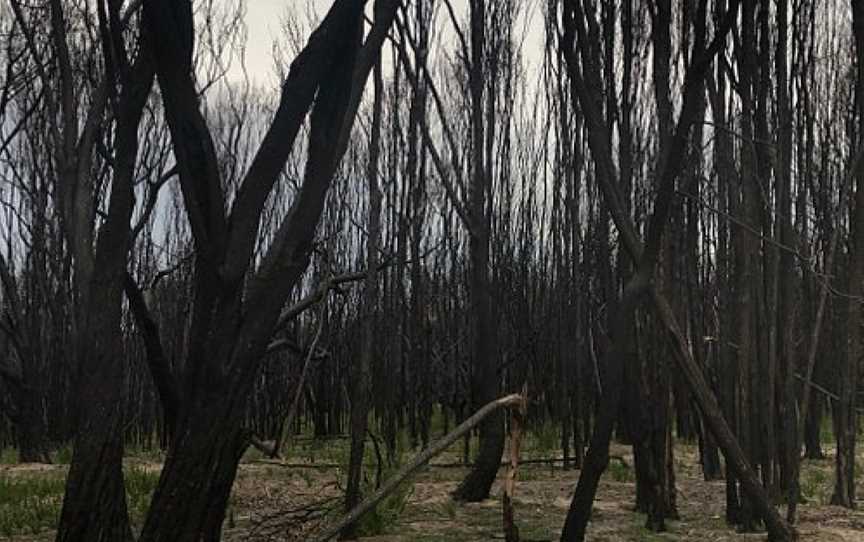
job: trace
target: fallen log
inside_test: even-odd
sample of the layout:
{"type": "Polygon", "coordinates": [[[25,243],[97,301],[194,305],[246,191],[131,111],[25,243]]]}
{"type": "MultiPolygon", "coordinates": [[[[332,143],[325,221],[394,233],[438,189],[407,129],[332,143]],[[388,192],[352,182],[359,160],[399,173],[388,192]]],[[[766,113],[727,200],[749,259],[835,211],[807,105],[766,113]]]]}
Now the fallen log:
{"type": "Polygon", "coordinates": [[[420,452],[407,464],[398,471],[391,477],[377,490],[355,507],[339,521],[329,527],[317,538],[317,542],[325,542],[332,539],[340,533],[344,527],[356,521],[364,514],[373,508],[385,497],[393,491],[407,478],[431,459],[441,453],[476,426],[491,414],[503,407],[519,406],[524,400],[522,394],[512,394],[491,402],[484,406],[449,433],[420,452]]]}

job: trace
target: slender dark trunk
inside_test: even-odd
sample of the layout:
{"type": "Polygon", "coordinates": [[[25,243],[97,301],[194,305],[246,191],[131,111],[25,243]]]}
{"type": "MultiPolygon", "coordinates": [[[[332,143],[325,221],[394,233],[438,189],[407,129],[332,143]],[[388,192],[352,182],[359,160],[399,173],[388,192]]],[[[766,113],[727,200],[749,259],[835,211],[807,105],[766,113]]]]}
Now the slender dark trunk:
{"type": "MultiPolygon", "coordinates": [[[[490,182],[490,156],[484,156],[484,148],[487,136],[484,115],[485,8],[485,0],[471,0],[471,67],[469,75],[471,98],[472,158],[472,182],[470,200],[469,246],[471,263],[470,276],[470,294],[472,302],[473,356],[474,370],[472,376],[472,400],[476,408],[494,400],[498,393],[499,381],[491,298],[489,268],[490,234],[487,193],[490,182]]],[[[496,413],[485,420],[479,427],[479,449],[472,469],[454,492],[454,499],[473,502],[486,499],[497,474],[503,453],[505,436],[502,414],[496,413]]]]}
{"type": "Polygon", "coordinates": [[[824,415],[823,410],[824,401],[822,396],[819,392],[813,393],[812,397],[805,424],[804,433],[804,444],[805,446],[804,457],[808,459],[814,459],[818,460],[826,458],[821,446],[821,429],[824,415]]]}
{"type": "Polygon", "coordinates": [[[594,500],[599,481],[609,462],[609,445],[614,427],[618,418],[624,386],[624,378],[625,366],[638,364],[634,332],[635,328],[635,312],[641,301],[646,298],[647,286],[637,283],[635,276],[625,289],[617,314],[614,318],[613,344],[604,357],[601,369],[601,379],[602,391],[599,397],[592,435],[584,460],[578,483],[568,511],[561,537],[561,542],[572,542],[584,540],[587,525],[590,519],[594,500]]]}
{"type": "MultiPolygon", "coordinates": [[[[830,502],[849,508],[855,508],[855,456],[857,425],[856,400],[859,365],[862,354],[861,327],[864,316],[862,309],[861,297],[864,292],[864,218],[864,164],[857,164],[855,175],[855,196],[851,219],[853,250],[851,258],[848,280],[849,299],[847,339],[845,360],[840,360],[840,369],[837,380],[839,400],[835,404],[835,435],[837,439],[837,450],[835,466],[835,486],[830,502]]],[[[853,133],[849,139],[857,140],[857,148],[864,139],[864,3],[852,1],[853,29],[857,59],[857,77],[855,91],[855,119],[853,133]]]]}
{"type": "MultiPolygon", "coordinates": [[[[362,347],[352,383],[351,418],[351,444],[345,502],[345,510],[350,512],[362,499],[361,478],[369,411],[370,372],[376,349],[375,331],[377,318],[378,278],[377,268],[380,237],[380,219],[382,199],[378,181],[383,83],[380,62],[375,65],[373,78],[374,90],[373,113],[367,175],[369,197],[367,253],[366,258],[367,274],[365,278],[362,303],[364,320],[362,324],[362,347]]],[[[351,538],[354,533],[355,525],[351,524],[343,530],[342,537],[351,538]]]]}

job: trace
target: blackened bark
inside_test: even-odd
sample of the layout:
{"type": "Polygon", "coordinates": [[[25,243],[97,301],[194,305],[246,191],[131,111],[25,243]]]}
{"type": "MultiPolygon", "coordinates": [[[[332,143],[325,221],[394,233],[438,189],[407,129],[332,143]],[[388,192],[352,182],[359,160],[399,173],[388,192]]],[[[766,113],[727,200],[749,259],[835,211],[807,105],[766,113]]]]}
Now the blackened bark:
{"type": "MultiPolygon", "coordinates": [[[[193,381],[193,393],[182,406],[175,433],[175,441],[171,447],[140,538],[141,542],[169,540],[194,542],[220,539],[222,522],[239,460],[249,441],[242,425],[246,397],[253,381],[247,377],[237,381],[217,372],[219,367],[228,367],[233,360],[209,358],[214,365],[202,367],[210,373],[204,382],[193,381]]],[[[336,157],[332,153],[332,143],[342,127],[348,98],[354,57],[349,53],[343,63],[337,62],[321,90],[312,113],[310,140],[310,165],[317,159],[313,167],[308,167],[304,187],[324,182],[324,191],[337,165],[336,157]]],[[[246,331],[242,328],[230,333],[222,333],[205,347],[212,353],[231,352],[234,341],[246,331]]],[[[267,343],[262,340],[255,351],[246,354],[252,358],[245,360],[248,365],[260,358],[267,343]]],[[[271,330],[280,312],[270,311],[271,330]]],[[[320,217],[323,197],[314,199],[320,217]]],[[[226,317],[221,326],[231,323],[232,319],[226,317]]]]}
{"type": "MultiPolygon", "coordinates": [[[[351,442],[345,501],[345,509],[348,513],[359,503],[362,497],[361,478],[369,411],[370,375],[371,367],[376,351],[376,338],[375,333],[377,317],[378,279],[378,256],[380,237],[380,218],[382,203],[378,180],[381,126],[383,81],[380,62],[374,67],[374,94],[371,131],[367,175],[369,198],[367,251],[366,258],[367,274],[365,279],[361,314],[365,315],[362,325],[362,348],[360,354],[360,361],[354,373],[351,401],[351,442]]],[[[342,532],[343,538],[351,538],[354,534],[355,524],[350,524],[342,532]]]]}
{"type": "MultiPolygon", "coordinates": [[[[718,293],[720,310],[718,316],[718,336],[713,344],[717,357],[719,397],[722,413],[732,432],[737,435],[739,430],[735,404],[737,361],[730,344],[734,335],[732,313],[732,268],[730,264],[732,249],[731,231],[721,223],[718,228],[718,293]]],[[[717,133],[713,158],[721,209],[731,214],[735,195],[733,188],[735,172],[733,158],[733,146],[731,134],[722,130],[717,133]]],[[[709,91],[713,120],[719,127],[727,124],[726,94],[727,90],[724,68],[718,64],[709,87],[709,91]]],[[[726,498],[725,519],[728,524],[737,524],[740,512],[737,477],[734,469],[726,459],[725,492],[726,498]]],[[[715,16],[720,17],[726,5],[722,0],[715,5],[715,16]]]]}
{"type": "MultiPolygon", "coordinates": [[[[759,247],[751,232],[740,228],[733,228],[731,234],[734,257],[734,291],[736,322],[735,334],[737,369],[735,388],[735,402],[738,431],[737,437],[751,465],[758,466],[759,460],[756,436],[759,430],[759,409],[756,404],[760,396],[752,394],[756,386],[759,357],[758,344],[754,317],[757,313],[760,299],[757,286],[760,275],[758,264],[759,247]]],[[[742,159],[741,173],[731,197],[731,210],[733,215],[752,230],[761,231],[759,220],[759,209],[760,199],[756,152],[751,143],[742,144],[742,159]]],[[[754,98],[758,69],[756,47],[756,2],[744,2],[742,10],[742,39],[736,48],[741,72],[742,83],[739,87],[740,96],[746,110],[752,113],[755,109],[754,98]]],[[[760,519],[756,514],[751,496],[742,491],[740,497],[740,507],[737,519],[739,530],[746,532],[754,532],[760,519]]],[[[751,141],[755,134],[753,113],[743,116],[741,131],[744,140],[751,141]]]]}
{"type": "MultiPolygon", "coordinates": [[[[153,48],[159,67],[159,78],[186,207],[196,245],[195,294],[193,316],[187,340],[187,362],[174,439],[141,535],[142,542],[170,540],[189,542],[218,539],[237,464],[250,439],[242,427],[246,403],[284,305],[309,265],[312,245],[330,184],[345,150],[365,83],[396,12],[397,3],[386,0],[376,1],[375,20],[361,49],[363,4],[358,2],[336,2],[291,69],[283,90],[283,98],[310,86],[317,92],[311,115],[308,152],[303,183],[254,276],[247,276],[252,247],[244,245],[252,216],[256,231],[260,212],[256,191],[273,184],[276,179],[249,177],[239,191],[250,190],[247,196],[238,195],[229,218],[224,215],[224,196],[209,131],[198,108],[196,89],[188,71],[193,42],[182,38],[192,26],[191,4],[155,0],[145,4],[145,19],[150,28],[166,37],[153,48]]],[[[251,169],[268,178],[268,171],[277,177],[284,164],[285,149],[270,154],[264,144],[251,169]]],[[[267,135],[266,142],[290,136],[304,115],[296,115],[267,135]]],[[[326,423],[336,425],[329,408],[326,423]]]]}
{"type": "MultiPolygon", "coordinates": [[[[795,283],[801,284],[795,273],[788,272],[794,267],[793,255],[783,250],[779,257],[779,266],[776,272],[778,284],[777,293],[779,297],[777,314],[778,322],[778,353],[781,362],[780,371],[783,379],[779,422],[783,430],[781,444],[781,484],[786,491],[787,509],[787,521],[794,522],[795,508],[800,497],[798,464],[800,455],[800,439],[798,432],[802,426],[799,419],[796,391],[797,383],[798,357],[794,342],[796,311],[792,309],[795,299],[795,283]]],[[[788,246],[795,246],[795,233],[792,222],[792,206],[791,179],[793,143],[793,116],[790,98],[789,73],[787,62],[788,45],[790,36],[788,21],[789,0],[778,0],[776,13],[777,36],[777,52],[775,56],[775,70],[777,75],[778,143],[779,158],[778,163],[777,203],[779,208],[778,217],[780,242],[788,246]]]]}
{"type": "MultiPolygon", "coordinates": [[[[42,406],[43,393],[37,366],[38,361],[35,349],[40,347],[33,343],[39,341],[39,334],[36,330],[40,323],[36,313],[30,313],[29,336],[24,335],[20,322],[25,318],[21,297],[18,292],[18,285],[4,257],[0,253],[0,286],[5,299],[3,305],[3,324],[0,328],[0,332],[7,335],[10,359],[16,359],[17,363],[4,363],[0,374],[7,396],[3,406],[6,414],[12,424],[18,448],[19,461],[23,463],[32,462],[51,463],[47,439],[47,431],[42,406]]],[[[37,236],[33,251],[45,250],[37,236]]],[[[30,302],[38,305],[42,299],[38,298],[30,302]]],[[[43,265],[36,264],[35,269],[44,269],[43,265]]],[[[42,259],[38,254],[34,259],[42,259]]]]}
{"type": "Polygon", "coordinates": [[[823,398],[821,394],[815,393],[812,397],[804,429],[804,457],[808,459],[824,459],[825,455],[821,447],[821,428],[823,420],[823,398]]]}
{"type": "Polygon", "coordinates": [[[569,508],[560,540],[564,542],[579,541],[584,540],[586,528],[591,516],[593,503],[599,481],[609,462],[609,445],[614,427],[618,417],[624,385],[624,376],[625,366],[638,364],[634,333],[635,323],[635,311],[641,301],[646,299],[647,285],[636,281],[635,276],[626,288],[617,313],[614,319],[613,344],[604,357],[601,367],[601,377],[602,393],[598,400],[593,430],[587,453],[584,457],[582,469],[576,489],[569,508]]]}
{"type": "MultiPolygon", "coordinates": [[[[470,291],[472,306],[473,353],[474,370],[472,374],[472,398],[474,406],[479,407],[495,399],[499,386],[498,366],[496,362],[489,271],[489,217],[487,211],[487,193],[490,182],[488,156],[483,157],[486,137],[484,114],[485,9],[485,0],[471,0],[471,66],[469,74],[469,84],[471,95],[472,160],[473,173],[469,209],[470,291]]],[[[472,469],[454,492],[454,499],[475,503],[487,498],[498,471],[504,449],[504,433],[503,416],[497,412],[485,420],[479,427],[479,448],[472,469]]]]}
{"type": "MultiPolygon", "coordinates": [[[[125,372],[121,329],[122,299],[130,237],[129,223],[133,208],[133,178],[138,149],[138,125],[154,80],[155,67],[147,45],[149,32],[141,30],[142,46],[135,64],[117,76],[122,87],[117,108],[116,143],[113,180],[107,218],[99,231],[94,260],[97,264],[84,293],[81,297],[78,362],[75,384],[79,407],[73,457],[67,481],[56,541],[126,542],[133,539],[128,519],[122,470],[123,436],[122,394],[125,372]]],[[[117,55],[125,55],[125,51],[117,50],[117,55]]]]}
{"type": "MultiPolygon", "coordinates": [[[[47,438],[48,433],[41,405],[41,394],[33,384],[28,385],[26,377],[19,382],[7,382],[14,410],[8,414],[13,425],[14,433],[17,442],[19,463],[51,463],[51,460],[47,438]]],[[[23,371],[25,376],[29,369],[24,366],[23,371]]],[[[24,362],[32,365],[31,360],[24,362]]]]}
{"type": "Polygon", "coordinates": [[[217,541],[221,539],[222,524],[239,460],[249,443],[249,434],[240,427],[241,421],[236,408],[224,399],[226,390],[213,388],[198,398],[197,404],[187,408],[178,420],[174,439],[171,444],[139,541],[175,540],[180,541],[217,541]],[[203,416],[210,420],[207,424],[197,423],[203,416]]]}
{"type": "MultiPolygon", "coordinates": [[[[793,540],[797,534],[777,513],[725,421],[700,369],[691,356],[687,342],[666,299],[651,282],[669,213],[676,180],[680,172],[693,117],[697,111],[705,77],[714,56],[725,43],[726,34],[737,18],[739,3],[733,0],[709,46],[705,48],[705,4],[700,4],[693,58],[685,78],[683,103],[669,152],[659,170],[658,189],[655,207],[650,219],[644,248],[631,221],[622,208],[616,184],[617,174],[605,141],[603,125],[594,104],[598,75],[591,59],[583,50],[583,66],[579,64],[574,47],[575,32],[580,32],[580,43],[585,44],[584,14],[579,2],[565,1],[563,49],[572,83],[582,104],[588,127],[589,142],[597,167],[597,177],[625,247],[633,260],[639,262],[637,275],[647,273],[647,281],[654,307],[672,342],[678,369],[684,374],[709,427],[733,468],[742,479],[746,491],[754,500],[760,514],[765,520],[771,537],[777,540],[793,540]],[[582,67],[588,76],[583,78],[582,67]]],[[[594,497],[592,492],[588,501],[582,504],[588,506],[594,497]]]]}
{"type": "Polygon", "coordinates": [[[149,370],[158,393],[164,413],[167,441],[171,438],[177,418],[180,400],[177,381],[161,342],[158,325],[153,318],[146,303],[142,292],[131,275],[127,272],[124,282],[124,291],[137,326],[144,342],[149,370]]]}
{"type": "MultiPolygon", "coordinates": [[[[849,270],[848,327],[845,359],[840,360],[840,368],[837,381],[839,399],[834,406],[835,434],[837,441],[837,450],[835,466],[835,485],[830,503],[855,509],[855,455],[857,428],[856,397],[860,359],[864,350],[861,343],[861,326],[864,315],[862,308],[861,297],[864,292],[864,218],[864,165],[858,163],[855,172],[855,189],[854,208],[851,219],[853,249],[849,270]]],[[[853,30],[857,62],[854,136],[858,141],[852,148],[860,147],[864,132],[864,4],[852,0],[853,20],[853,30]]]]}

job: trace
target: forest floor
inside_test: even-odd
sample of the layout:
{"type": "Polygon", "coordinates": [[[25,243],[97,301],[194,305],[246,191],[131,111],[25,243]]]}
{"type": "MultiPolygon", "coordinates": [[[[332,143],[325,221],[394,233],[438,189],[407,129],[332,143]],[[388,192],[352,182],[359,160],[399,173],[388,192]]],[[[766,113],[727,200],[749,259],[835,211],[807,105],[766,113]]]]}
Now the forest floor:
{"type": "MultiPolygon", "coordinates": [[[[329,508],[330,518],[337,516],[344,470],[341,466],[347,441],[311,442],[295,444],[291,456],[280,462],[264,460],[252,452],[241,465],[226,520],[225,540],[311,540],[316,519],[329,508]]],[[[600,484],[587,539],[591,541],[697,541],[701,542],[765,540],[765,533],[738,534],[724,522],[725,482],[706,482],[702,479],[696,446],[677,443],[675,453],[680,520],[668,521],[666,533],[654,533],[644,529],[645,516],[633,511],[635,485],[630,447],[613,445],[612,460],[600,484]]],[[[455,465],[460,450],[458,445],[424,469],[379,508],[379,513],[364,520],[363,529],[380,534],[360,538],[366,542],[503,541],[500,483],[496,483],[489,500],[476,504],[456,504],[449,496],[467,470],[455,465]]],[[[52,526],[62,498],[62,484],[67,467],[62,465],[4,465],[0,465],[0,539],[18,542],[40,542],[52,539],[52,526]]],[[[515,502],[515,516],[523,542],[557,541],[579,472],[547,464],[520,465],[515,502]]],[[[852,511],[828,505],[833,485],[833,449],[825,445],[825,460],[804,461],[801,487],[807,502],[799,507],[801,540],[808,542],[864,542],[864,510],[852,511]]],[[[126,463],[127,488],[133,521],[141,521],[161,466],[155,456],[131,456],[126,463]]],[[[528,444],[522,459],[559,457],[554,449],[528,444]]],[[[864,449],[860,454],[858,496],[864,496],[864,449]]],[[[372,468],[365,474],[374,479],[376,471],[372,468]]],[[[499,482],[507,470],[500,469],[499,482]]]]}

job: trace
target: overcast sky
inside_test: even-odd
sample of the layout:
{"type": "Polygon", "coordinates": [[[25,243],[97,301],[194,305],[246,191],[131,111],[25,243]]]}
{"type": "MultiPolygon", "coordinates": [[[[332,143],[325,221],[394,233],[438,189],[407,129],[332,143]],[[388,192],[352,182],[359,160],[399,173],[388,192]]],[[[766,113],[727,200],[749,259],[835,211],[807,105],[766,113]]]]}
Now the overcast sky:
{"type": "Polygon", "coordinates": [[[324,0],[249,0],[245,0],[246,22],[248,37],[246,55],[246,65],[250,76],[259,82],[263,82],[272,76],[273,66],[272,44],[281,33],[281,24],[290,11],[296,11],[301,13],[306,10],[299,9],[301,4],[310,3],[318,13],[323,13],[322,9],[325,5],[324,0]]]}
{"type": "MultiPolygon", "coordinates": [[[[262,84],[270,82],[274,76],[273,71],[273,54],[272,47],[274,40],[281,37],[281,24],[289,14],[305,19],[308,13],[316,13],[322,17],[332,4],[333,0],[240,0],[245,2],[245,20],[248,36],[246,52],[246,64],[249,75],[257,83],[262,84]]],[[[533,64],[542,57],[542,20],[536,9],[523,7],[527,5],[536,6],[537,2],[533,0],[524,0],[521,17],[524,21],[528,10],[530,29],[524,45],[523,53],[528,61],[533,64]]],[[[467,0],[451,0],[454,10],[460,15],[467,13],[467,0]]],[[[445,36],[450,24],[443,10],[439,13],[438,27],[445,27],[445,36]]],[[[242,77],[239,66],[235,66],[229,76],[233,79],[242,77]]],[[[216,0],[225,2],[233,0],[216,0]]],[[[303,36],[304,41],[308,34],[303,36]]]]}

